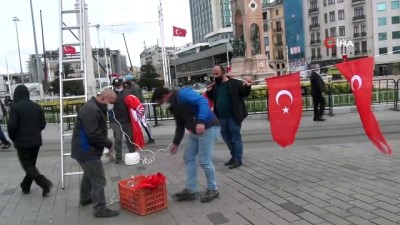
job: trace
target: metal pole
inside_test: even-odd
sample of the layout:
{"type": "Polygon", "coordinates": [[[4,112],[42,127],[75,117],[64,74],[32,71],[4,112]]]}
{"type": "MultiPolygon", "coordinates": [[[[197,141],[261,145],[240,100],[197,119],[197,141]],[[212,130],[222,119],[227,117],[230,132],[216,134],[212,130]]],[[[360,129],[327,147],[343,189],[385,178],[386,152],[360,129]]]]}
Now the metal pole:
{"type": "Polygon", "coordinates": [[[41,69],[41,62],[39,58],[38,51],[36,36],[35,24],[34,19],[33,9],[32,0],[30,0],[30,4],[32,20],[33,33],[34,37],[35,52],[36,68],[37,76],[39,84],[39,88],[41,99],[44,99],[43,87],[42,82],[42,73],[43,71],[41,69]]]}
{"type": "Polygon", "coordinates": [[[127,44],[124,33],[122,33],[126,49],[128,57],[130,64],[130,71],[132,72],[133,65],[132,64],[130,54],[128,49],[127,44]]]}
{"type": "Polygon", "coordinates": [[[106,72],[108,80],[108,86],[110,86],[110,79],[109,74],[108,61],[107,50],[105,42],[105,37],[104,40],[104,53],[106,68],[106,72]]]}
{"type": "Polygon", "coordinates": [[[172,36],[172,40],[174,51],[174,65],[175,81],[175,85],[179,85],[178,82],[177,72],[176,67],[176,47],[174,41],[174,36],[172,36]]]}
{"type": "Polygon", "coordinates": [[[20,68],[20,74],[22,77],[22,84],[24,84],[24,79],[22,65],[21,55],[20,51],[19,38],[18,31],[17,22],[20,21],[17,17],[13,17],[13,20],[11,20],[15,22],[16,31],[17,39],[18,52],[19,56],[20,68]]]}
{"type": "Polygon", "coordinates": [[[11,82],[8,68],[8,63],[6,58],[6,65],[7,77],[9,90],[9,94],[12,99],[13,97],[12,95],[11,82]]]}
{"type": "Polygon", "coordinates": [[[96,48],[97,52],[97,67],[99,82],[100,92],[102,88],[101,77],[100,70],[99,53],[99,49],[101,44],[100,40],[100,36],[99,29],[100,25],[98,24],[96,25],[97,31],[97,33],[98,47],[96,48]]]}
{"type": "Polygon", "coordinates": [[[42,39],[43,51],[44,67],[43,72],[44,70],[44,80],[47,81],[48,81],[47,65],[46,60],[47,62],[46,57],[45,47],[44,32],[43,25],[42,14],[42,10],[40,10],[40,15],[41,27],[42,39]]]}
{"type": "Polygon", "coordinates": [[[162,63],[163,69],[164,85],[168,87],[169,85],[169,80],[166,68],[166,55],[165,48],[164,35],[163,18],[162,9],[162,5],[161,0],[159,0],[159,16],[160,34],[161,38],[162,54],[162,63]]]}
{"type": "Polygon", "coordinates": [[[286,62],[287,60],[286,64],[287,68],[286,70],[286,74],[289,74],[290,73],[289,68],[289,54],[288,47],[286,44],[286,62]]]}
{"type": "Polygon", "coordinates": [[[60,158],[61,163],[60,168],[61,166],[61,188],[63,189],[65,188],[64,179],[64,174],[65,170],[64,163],[64,150],[63,137],[64,123],[63,116],[64,112],[63,101],[63,83],[62,79],[63,79],[62,75],[63,67],[62,63],[63,55],[63,33],[62,26],[63,28],[62,13],[63,8],[62,5],[62,0],[59,0],[59,11],[58,9],[59,15],[59,52],[58,50],[59,56],[58,66],[59,70],[59,96],[60,96],[59,100],[59,104],[60,126],[59,128],[60,132],[60,154],[61,160],[60,158]]]}

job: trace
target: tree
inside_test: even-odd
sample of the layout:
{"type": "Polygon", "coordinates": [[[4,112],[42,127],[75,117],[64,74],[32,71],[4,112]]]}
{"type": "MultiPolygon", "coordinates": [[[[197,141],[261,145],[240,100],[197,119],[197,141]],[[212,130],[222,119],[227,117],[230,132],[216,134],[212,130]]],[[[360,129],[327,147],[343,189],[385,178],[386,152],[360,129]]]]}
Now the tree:
{"type": "Polygon", "coordinates": [[[163,86],[163,81],[158,79],[160,76],[161,75],[157,74],[155,69],[151,64],[148,64],[141,66],[140,70],[141,74],[140,81],[139,79],[138,83],[142,88],[146,88],[147,90],[151,90],[154,88],[163,86]]]}
{"type": "MultiPolygon", "coordinates": [[[[63,95],[82,95],[84,94],[84,90],[83,81],[81,80],[76,80],[74,81],[65,81],[63,84],[63,95]]],[[[54,73],[55,77],[58,77],[51,82],[52,91],[55,93],[60,94],[60,89],[59,82],[60,84],[59,75],[59,66],[58,64],[54,73]]],[[[76,73],[75,72],[71,65],[71,64],[66,63],[64,64],[63,65],[63,72],[64,78],[70,78],[70,74],[76,73]]]]}

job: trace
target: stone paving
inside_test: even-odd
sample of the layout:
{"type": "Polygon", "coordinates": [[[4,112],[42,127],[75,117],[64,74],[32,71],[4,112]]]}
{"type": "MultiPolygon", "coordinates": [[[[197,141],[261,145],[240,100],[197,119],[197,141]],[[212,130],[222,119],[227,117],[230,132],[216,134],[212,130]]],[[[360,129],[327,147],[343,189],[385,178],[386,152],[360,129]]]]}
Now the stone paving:
{"type": "MultiPolygon", "coordinates": [[[[82,207],[78,206],[79,196],[80,175],[66,177],[65,190],[60,187],[60,158],[57,146],[57,127],[49,126],[44,133],[46,134],[45,145],[39,155],[38,164],[40,171],[54,182],[55,186],[48,198],[42,198],[40,188],[34,184],[30,195],[23,195],[19,187],[23,174],[14,150],[0,151],[0,225],[54,224],[58,225],[81,224],[87,225],[96,224],[143,224],[218,225],[235,224],[239,225],[256,224],[296,225],[317,224],[358,224],[362,225],[375,224],[400,224],[400,154],[398,150],[400,146],[398,112],[388,111],[376,112],[379,121],[384,124],[382,128],[394,152],[392,156],[383,155],[374,148],[365,137],[352,138],[352,131],[346,134],[351,141],[341,142],[344,133],[354,128],[355,132],[362,133],[358,115],[353,113],[337,115],[328,119],[327,123],[313,123],[310,115],[305,115],[299,132],[299,143],[285,149],[279,147],[271,141],[268,124],[262,116],[252,116],[243,123],[243,137],[245,144],[245,155],[244,166],[233,170],[227,168],[222,164],[228,157],[227,149],[222,141],[217,144],[214,161],[216,166],[220,198],[205,204],[198,201],[176,203],[168,196],[168,208],[146,216],[139,216],[122,208],[119,217],[104,219],[93,218],[91,206],[82,207]],[[328,132],[336,142],[316,141],[323,127],[338,126],[328,132]],[[308,135],[316,139],[309,139],[308,135]]],[[[110,200],[117,197],[119,180],[140,174],[151,174],[160,171],[168,177],[167,188],[169,195],[184,188],[185,174],[182,154],[184,146],[182,146],[180,152],[173,156],[162,152],[157,155],[154,164],[135,166],[116,165],[112,162],[105,164],[107,179],[106,195],[110,200]]],[[[163,122],[162,126],[153,128],[158,143],[153,150],[167,145],[172,138],[173,122],[163,122]]],[[[77,171],[80,167],[72,160],[67,157],[66,166],[67,171],[77,171]]],[[[204,191],[205,180],[204,173],[199,169],[199,190],[204,191]]],[[[110,206],[115,209],[119,209],[119,203],[110,206]]],[[[149,153],[142,153],[148,157],[153,156],[149,153]]]]}

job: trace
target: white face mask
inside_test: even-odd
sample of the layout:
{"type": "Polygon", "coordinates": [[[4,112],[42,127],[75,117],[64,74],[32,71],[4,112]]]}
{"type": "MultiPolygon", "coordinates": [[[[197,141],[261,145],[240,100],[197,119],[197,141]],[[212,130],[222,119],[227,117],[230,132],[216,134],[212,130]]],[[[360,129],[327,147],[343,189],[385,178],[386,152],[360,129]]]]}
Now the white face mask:
{"type": "Polygon", "coordinates": [[[114,106],[114,104],[111,104],[107,103],[107,109],[108,111],[113,110],[114,106]]]}
{"type": "Polygon", "coordinates": [[[119,87],[121,88],[115,88],[116,91],[121,92],[123,89],[123,87],[119,87]]]}
{"type": "Polygon", "coordinates": [[[168,109],[172,106],[171,105],[170,103],[163,103],[162,105],[161,103],[161,108],[164,109],[168,109]]]}

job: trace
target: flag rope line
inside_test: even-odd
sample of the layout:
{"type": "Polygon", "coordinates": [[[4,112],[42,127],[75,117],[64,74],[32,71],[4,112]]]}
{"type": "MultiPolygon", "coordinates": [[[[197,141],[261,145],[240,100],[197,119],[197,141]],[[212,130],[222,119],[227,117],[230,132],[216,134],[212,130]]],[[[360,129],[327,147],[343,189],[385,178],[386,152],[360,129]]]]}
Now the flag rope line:
{"type": "MultiPolygon", "coordinates": [[[[382,54],[375,55],[372,57],[376,58],[374,57],[379,57],[395,53],[396,52],[400,52],[400,50],[395,50],[397,51],[393,51],[382,54]]],[[[293,71],[296,72],[307,72],[315,70],[313,69],[309,69],[307,70],[293,71]]],[[[335,64],[331,65],[325,66],[324,67],[320,67],[320,69],[330,68],[331,67],[335,66],[335,64]]],[[[261,82],[266,80],[264,79],[261,79],[257,80],[252,81],[254,82],[261,82]]],[[[234,79],[242,80],[242,81],[244,80],[240,78],[236,78],[234,79]]]]}

